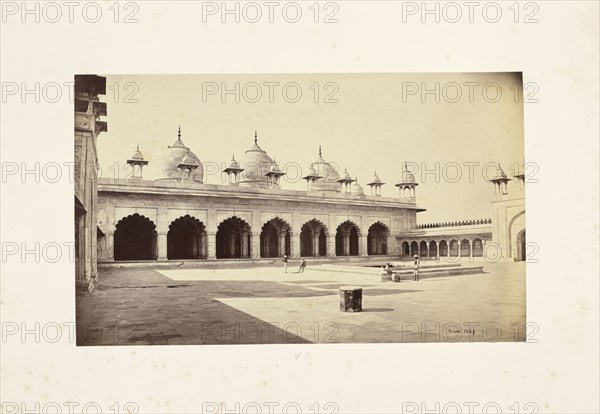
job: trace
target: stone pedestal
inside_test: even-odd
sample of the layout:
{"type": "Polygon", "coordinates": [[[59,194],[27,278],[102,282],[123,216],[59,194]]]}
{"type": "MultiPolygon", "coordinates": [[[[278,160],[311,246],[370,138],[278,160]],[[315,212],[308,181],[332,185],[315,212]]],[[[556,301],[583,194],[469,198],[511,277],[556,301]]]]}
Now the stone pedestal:
{"type": "Polygon", "coordinates": [[[343,312],[362,312],[362,288],[353,286],[344,286],[339,288],[340,296],[340,310],[343,312]]]}

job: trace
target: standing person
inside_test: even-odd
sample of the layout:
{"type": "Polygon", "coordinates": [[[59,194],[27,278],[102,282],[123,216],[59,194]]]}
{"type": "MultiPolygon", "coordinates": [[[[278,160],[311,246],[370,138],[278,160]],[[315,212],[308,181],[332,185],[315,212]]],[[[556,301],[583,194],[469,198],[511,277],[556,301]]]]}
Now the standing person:
{"type": "Polygon", "coordinates": [[[288,256],[286,255],[283,256],[284,269],[284,273],[287,273],[288,261],[288,256]]]}
{"type": "Polygon", "coordinates": [[[301,258],[300,264],[299,267],[298,273],[303,273],[306,266],[306,262],[304,258],[301,258]]]}
{"type": "Polygon", "coordinates": [[[415,255],[414,258],[415,259],[414,264],[414,281],[419,281],[419,275],[420,261],[418,255],[415,255]]]}

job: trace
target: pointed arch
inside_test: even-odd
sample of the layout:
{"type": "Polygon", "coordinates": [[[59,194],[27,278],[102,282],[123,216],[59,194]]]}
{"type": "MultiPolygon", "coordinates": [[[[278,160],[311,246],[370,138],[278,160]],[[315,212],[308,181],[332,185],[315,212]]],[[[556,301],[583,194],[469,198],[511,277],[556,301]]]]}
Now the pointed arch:
{"type": "Polygon", "coordinates": [[[114,261],[135,260],[157,260],[157,237],[156,226],[154,222],[145,216],[136,213],[123,218],[117,222],[114,237],[114,261]]]}
{"type": "Polygon", "coordinates": [[[336,233],[336,255],[341,256],[358,256],[359,252],[359,247],[360,227],[353,222],[348,220],[338,225],[336,233]]]}
{"type": "Polygon", "coordinates": [[[433,257],[437,257],[438,255],[438,245],[436,241],[434,240],[433,240],[429,242],[429,249],[428,256],[433,257]]]}
{"type": "Polygon", "coordinates": [[[260,257],[265,258],[281,257],[284,255],[290,255],[291,251],[291,226],[284,220],[278,217],[269,220],[263,224],[260,236],[260,257]]]}
{"type": "Polygon", "coordinates": [[[472,245],[473,251],[473,257],[483,257],[483,243],[481,239],[477,238],[473,240],[473,247],[472,245]]]}
{"type": "Polygon", "coordinates": [[[367,240],[367,255],[384,255],[388,254],[388,237],[390,233],[389,227],[383,223],[379,221],[377,221],[369,227],[368,231],[367,240]]]}
{"type": "Polygon", "coordinates": [[[312,256],[317,257],[321,257],[326,256],[327,252],[328,232],[327,226],[324,223],[317,219],[311,219],[303,224],[301,228],[300,239],[300,255],[308,257],[312,256]]]}
{"type": "Polygon", "coordinates": [[[246,258],[250,258],[250,243],[251,227],[246,221],[235,216],[222,220],[217,229],[216,238],[216,255],[217,259],[246,258]]]}
{"type": "Polygon", "coordinates": [[[442,257],[448,257],[449,250],[448,243],[446,240],[441,240],[439,244],[439,256],[442,257]]]}
{"type": "Polygon", "coordinates": [[[184,215],[172,221],[169,226],[169,230],[167,234],[167,258],[170,260],[195,259],[206,258],[206,227],[201,221],[194,217],[189,215],[184,215]]]}
{"type": "Polygon", "coordinates": [[[469,240],[465,239],[463,239],[462,241],[461,239],[460,252],[460,256],[463,257],[470,257],[471,253],[471,246],[469,240]]]}
{"type": "Polygon", "coordinates": [[[402,256],[409,256],[410,254],[410,246],[408,242],[406,241],[405,240],[402,244],[401,250],[402,252],[402,256]]]}
{"type": "Polygon", "coordinates": [[[449,246],[449,252],[448,256],[451,257],[458,257],[459,255],[459,244],[457,240],[454,239],[450,241],[449,246]]]}
{"type": "Polygon", "coordinates": [[[419,247],[419,255],[423,257],[428,255],[428,246],[426,241],[421,241],[419,247]]]}

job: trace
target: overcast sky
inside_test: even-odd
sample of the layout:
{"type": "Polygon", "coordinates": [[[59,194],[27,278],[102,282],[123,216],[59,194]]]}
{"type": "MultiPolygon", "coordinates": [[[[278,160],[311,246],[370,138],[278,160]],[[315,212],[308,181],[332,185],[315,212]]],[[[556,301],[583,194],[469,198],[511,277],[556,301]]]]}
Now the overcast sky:
{"type": "Polygon", "coordinates": [[[317,156],[321,144],[324,159],[348,171],[369,192],[368,184],[375,171],[386,184],[382,189],[383,196],[398,197],[394,184],[400,180],[403,162],[408,162],[416,170],[418,206],[428,209],[417,217],[420,223],[491,217],[492,185],[484,180],[484,167],[488,165],[487,176],[494,176],[495,168],[490,163],[500,163],[510,177],[514,171],[514,165],[524,163],[523,145],[524,133],[521,76],[515,73],[463,74],[411,74],[191,75],[107,75],[107,95],[103,98],[108,104],[108,132],[99,135],[98,152],[103,177],[114,177],[115,162],[121,169],[138,144],[149,164],[144,171],[144,179],[157,179],[156,161],[177,138],[177,129],[181,124],[182,140],[205,164],[205,183],[220,184],[222,175],[211,173],[212,169],[229,162],[233,153],[238,160],[253,143],[254,131],[258,131],[258,144],[289,173],[282,180],[282,188],[304,190],[307,184],[300,179],[317,156]],[[425,167],[430,173],[422,175],[425,167]],[[225,88],[231,92],[223,95],[225,88]]]}

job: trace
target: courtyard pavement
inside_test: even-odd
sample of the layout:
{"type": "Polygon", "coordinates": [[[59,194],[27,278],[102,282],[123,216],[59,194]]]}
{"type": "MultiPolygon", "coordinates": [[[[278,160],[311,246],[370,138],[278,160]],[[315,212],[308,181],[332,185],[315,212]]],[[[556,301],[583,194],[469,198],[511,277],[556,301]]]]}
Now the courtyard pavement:
{"type": "Polygon", "coordinates": [[[281,263],[258,267],[242,264],[225,269],[207,268],[164,268],[141,267],[100,268],[100,282],[92,293],[77,295],[77,345],[142,345],[310,343],[503,342],[525,341],[525,263],[484,263],[485,274],[442,277],[397,283],[381,282],[376,277],[314,270],[316,265],[309,265],[304,273],[296,273],[297,267],[292,264],[285,275],[281,263]],[[339,311],[339,287],[349,285],[363,287],[363,313],[346,313],[339,311]]]}

